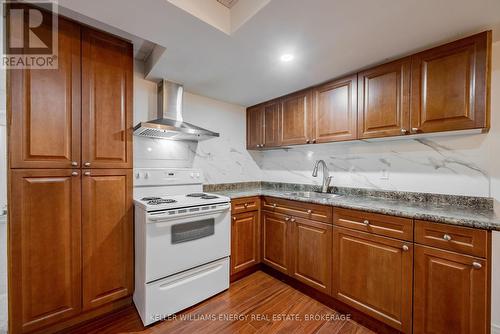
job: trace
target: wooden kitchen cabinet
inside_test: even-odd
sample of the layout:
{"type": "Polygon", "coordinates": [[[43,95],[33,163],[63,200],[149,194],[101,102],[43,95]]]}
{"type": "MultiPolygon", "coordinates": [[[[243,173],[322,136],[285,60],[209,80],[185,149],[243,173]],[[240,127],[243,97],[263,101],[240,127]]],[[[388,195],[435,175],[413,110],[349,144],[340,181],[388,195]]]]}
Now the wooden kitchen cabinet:
{"type": "Polygon", "coordinates": [[[291,220],[292,227],[291,234],[292,261],[291,272],[291,276],[304,283],[326,294],[330,294],[331,290],[332,260],[332,225],[294,217],[291,220]]]}
{"type": "Polygon", "coordinates": [[[491,39],[491,30],[470,37],[425,51],[412,56],[411,133],[422,133],[480,128],[489,128],[489,99],[491,39]]]}
{"type": "Polygon", "coordinates": [[[82,231],[83,253],[83,306],[85,310],[97,307],[132,294],[133,286],[134,257],[133,252],[133,212],[132,189],[132,169],[95,169],[93,170],[84,170],[82,182],[82,231]]]}
{"type": "Polygon", "coordinates": [[[264,122],[263,141],[261,148],[266,147],[277,147],[282,145],[281,137],[281,133],[282,129],[281,127],[282,107],[281,100],[275,100],[265,104],[263,107],[264,122]]]}
{"type": "Polygon", "coordinates": [[[338,227],[333,227],[333,273],[332,296],[350,306],[404,333],[411,333],[412,323],[412,298],[413,256],[413,243],[338,227]]]}
{"type": "Polygon", "coordinates": [[[312,143],[312,94],[311,90],[306,90],[283,98],[282,102],[281,125],[281,144],[286,145],[305,144],[312,143]]]}
{"type": "Polygon", "coordinates": [[[132,109],[133,69],[132,44],[102,32],[88,28],[82,28],[82,156],[83,166],[87,168],[132,168],[132,109]]]}
{"type": "Polygon", "coordinates": [[[36,331],[47,325],[62,321],[79,313],[81,309],[81,182],[79,174],[73,175],[71,169],[40,169],[36,170],[14,170],[11,174],[10,190],[11,200],[16,204],[10,206],[9,231],[9,275],[10,331],[16,333],[36,331]]]}
{"type": "MultiPolygon", "coordinates": [[[[8,95],[10,103],[9,114],[11,121],[8,141],[10,158],[9,162],[11,168],[71,168],[80,166],[80,121],[81,117],[80,94],[80,26],[68,20],[60,19],[58,27],[58,69],[35,69],[9,70],[9,76],[8,95]]],[[[47,21],[43,21],[41,28],[46,28],[47,21]]]]}
{"type": "Polygon", "coordinates": [[[313,97],[314,105],[313,109],[314,113],[313,118],[313,143],[320,143],[336,141],[352,140],[357,138],[357,75],[355,74],[350,76],[332,81],[315,88],[313,97]]]}
{"type": "Polygon", "coordinates": [[[231,275],[242,271],[256,265],[260,262],[260,235],[259,210],[232,215],[231,234],[231,275]]]}
{"type": "Polygon", "coordinates": [[[489,311],[489,284],[488,280],[489,272],[487,260],[425,246],[415,245],[415,253],[414,319],[413,333],[417,334],[426,333],[442,333],[481,334],[490,332],[489,311]]]}
{"type": "Polygon", "coordinates": [[[290,217],[281,214],[263,211],[262,216],[262,262],[271,267],[286,274],[290,274],[290,265],[291,267],[290,254],[291,251],[290,246],[290,217]]]}
{"type": "Polygon", "coordinates": [[[246,123],[247,139],[247,149],[259,149],[264,143],[264,109],[262,105],[257,106],[247,110],[246,118],[247,124],[246,123]]]}
{"type": "Polygon", "coordinates": [[[358,73],[358,138],[371,138],[378,137],[395,136],[407,134],[409,127],[411,60],[409,57],[379,66],[358,73]]]}

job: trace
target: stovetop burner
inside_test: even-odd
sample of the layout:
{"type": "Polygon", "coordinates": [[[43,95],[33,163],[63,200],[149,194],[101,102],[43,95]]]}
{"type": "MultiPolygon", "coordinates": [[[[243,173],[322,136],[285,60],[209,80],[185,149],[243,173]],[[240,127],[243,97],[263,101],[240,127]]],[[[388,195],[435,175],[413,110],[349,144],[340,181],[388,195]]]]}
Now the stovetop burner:
{"type": "Polygon", "coordinates": [[[146,203],[149,205],[157,205],[164,204],[175,203],[178,201],[171,199],[164,199],[158,198],[156,199],[150,200],[146,203]]]}
{"type": "Polygon", "coordinates": [[[220,197],[213,195],[205,195],[200,197],[202,199],[215,199],[220,197]]]}
{"type": "Polygon", "coordinates": [[[148,201],[159,200],[162,198],[158,197],[144,197],[140,199],[143,201],[148,201]]]}
{"type": "Polygon", "coordinates": [[[208,196],[204,193],[189,193],[191,194],[187,194],[186,197],[201,197],[208,196]]]}

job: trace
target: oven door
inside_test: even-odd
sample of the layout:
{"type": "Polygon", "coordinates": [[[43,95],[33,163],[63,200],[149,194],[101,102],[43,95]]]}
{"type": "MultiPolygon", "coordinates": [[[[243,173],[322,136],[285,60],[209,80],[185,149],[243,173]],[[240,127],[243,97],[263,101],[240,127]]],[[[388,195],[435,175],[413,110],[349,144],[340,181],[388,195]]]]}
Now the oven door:
{"type": "Polygon", "coordinates": [[[203,207],[189,208],[171,211],[148,213],[146,230],[146,283],[226,257],[230,256],[230,203],[223,203],[215,205],[208,205],[203,207]]]}

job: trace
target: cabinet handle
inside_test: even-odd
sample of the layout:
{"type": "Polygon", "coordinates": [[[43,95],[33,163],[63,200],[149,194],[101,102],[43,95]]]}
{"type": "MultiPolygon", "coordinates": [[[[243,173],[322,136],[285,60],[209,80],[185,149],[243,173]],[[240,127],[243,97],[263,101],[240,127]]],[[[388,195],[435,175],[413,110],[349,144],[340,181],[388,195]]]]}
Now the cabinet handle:
{"type": "Polygon", "coordinates": [[[248,207],[248,203],[244,203],[244,207],[247,208],[248,207]]]}
{"type": "Polygon", "coordinates": [[[85,172],[84,173],[85,176],[90,176],[91,174],[91,172],[87,171],[85,172]]]}
{"type": "Polygon", "coordinates": [[[262,149],[265,145],[266,144],[261,144],[260,146],[262,149]]]}
{"type": "Polygon", "coordinates": [[[309,138],[308,140],[307,138],[306,143],[309,144],[310,142],[309,138]]]}
{"type": "Polygon", "coordinates": [[[84,166],[88,167],[92,164],[90,162],[86,162],[85,161],[84,166]]]}
{"type": "Polygon", "coordinates": [[[291,218],[291,220],[290,220],[292,223],[296,221],[296,219],[295,218],[291,218]]]}
{"type": "Polygon", "coordinates": [[[478,262],[473,262],[472,265],[474,269],[481,269],[482,267],[482,265],[478,262]]]}
{"type": "Polygon", "coordinates": [[[417,133],[421,130],[420,129],[416,127],[412,127],[414,128],[411,128],[411,132],[413,133],[417,133]]]}
{"type": "Polygon", "coordinates": [[[79,175],[78,172],[74,171],[70,174],[73,176],[78,176],[79,175]]]}
{"type": "Polygon", "coordinates": [[[312,143],[316,143],[317,139],[313,139],[312,143]]]}
{"type": "Polygon", "coordinates": [[[449,241],[453,239],[452,238],[450,235],[446,234],[445,235],[444,233],[443,238],[445,241],[449,241]]]}
{"type": "Polygon", "coordinates": [[[307,213],[310,214],[312,213],[312,210],[308,209],[310,210],[307,210],[307,213]]]}
{"type": "Polygon", "coordinates": [[[290,217],[286,217],[285,220],[287,223],[290,219],[290,217]]]}
{"type": "Polygon", "coordinates": [[[403,245],[402,248],[403,251],[408,251],[409,249],[410,248],[406,245],[403,245]]]}
{"type": "Polygon", "coordinates": [[[232,217],[233,221],[236,221],[236,217],[234,216],[232,217]]]}
{"type": "Polygon", "coordinates": [[[363,223],[367,226],[371,225],[370,224],[369,220],[364,220],[363,223]]]}
{"type": "Polygon", "coordinates": [[[276,204],[272,204],[272,207],[275,208],[276,208],[276,204]]]}
{"type": "Polygon", "coordinates": [[[73,166],[78,166],[78,162],[76,161],[72,161],[71,164],[73,166]]]}
{"type": "Polygon", "coordinates": [[[406,135],[408,132],[408,130],[404,128],[401,129],[401,134],[406,135]]]}

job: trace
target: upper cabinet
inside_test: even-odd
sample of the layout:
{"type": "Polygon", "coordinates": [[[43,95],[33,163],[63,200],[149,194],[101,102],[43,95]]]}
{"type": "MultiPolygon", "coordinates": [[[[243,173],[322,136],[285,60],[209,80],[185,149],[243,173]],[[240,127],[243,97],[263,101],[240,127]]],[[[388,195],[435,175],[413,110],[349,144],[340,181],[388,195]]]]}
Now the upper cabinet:
{"type": "Polygon", "coordinates": [[[80,166],[80,121],[81,117],[80,88],[80,26],[64,19],[59,19],[58,28],[58,69],[37,69],[9,70],[10,79],[9,95],[11,124],[9,135],[10,168],[71,168],[80,166]]]}
{"type": "Polygon", "coordinates": [[[247,119],[252,124],[247,124],[248,132],[248,149],[305,144],[309,144],[361,139],[387,137],[456,130],[479,129],[487,130],[489,126],[491,39],[491,30],[482,33],[365,70],[358,73],[305,90],[260,105],[272,104],[277,111],[273,121],[282,117],[277,128],[274,123],[268,125],[267,119],[259,122],[251,114],[255,111],[255,107],[249,108],[247,119]],[[254,135],[260,133],[264,137],[273,139],[267,144],[262,138],[259,146],[255,145],[254,135]],[[281,136],[281,141],[276,140],[276,135],[281,136]]]}
{"type": "Polygon", "coordinates": [[[406,134],[409,124],[410,69],[410,58],[406,58],[401,60],[378,66],[374,68],[358,73],[358,108],[359,138],[367,138],[391,136],[406,134]]]}
{"type": "Polygon", "coordinates": [[[489,31],[416,54],[412,58],[412,89],[411,112],[411,133],[420,133],[481,128],[487,128],[489,124],[488,114],[489,96],[489,75],[491,32],[489,31]]]}
{"type": "Polygon", "coordinates": [[[256,149],[261,148],[264,142],[263,139],[264,123],[263,106],[256,106],[247,110],[246,122],[247,136],[247,149],[256,149]]]}
{"type": "Polygon", "coordinates": [[[264,123],[263,139],[263,143],[261,147],[276,147],[281,145],[281,124],[282,106],[280,100],[276,100],[265,104],[263,107],[264,123]]]}
{"type": "Polygon", "coordinates": [[[306,91],[300,92],[283,98],[282,105],[282,127],[281,131],[282,135],[281,145],[307,144],[312,142],[312,95],[310,90],[306,91]]]}
{"type": "Polygon", "coordinates": [[[351,140],[357,138],[357,75],[352,75],[322,85],[314,89],[313,98],[314,105],[313,122],[313,143],[321,143],[335,141],[351,140]]]}
{"type": "Polygon", "coordinates": [[[97,168],[132,168],[132,73],[133,69],[132,58],[132,44],[96,30],[85,28],[82,33],[82,158],[84,167],[97,168]]]}

